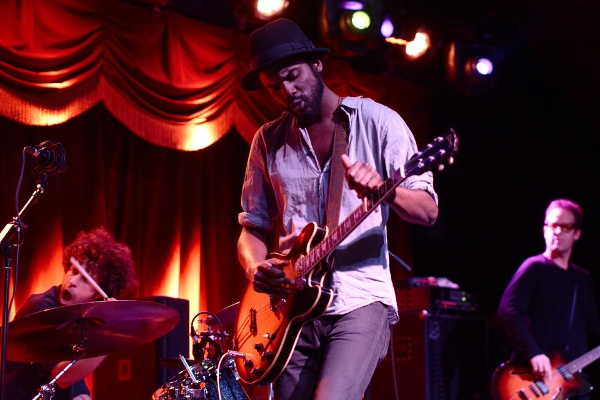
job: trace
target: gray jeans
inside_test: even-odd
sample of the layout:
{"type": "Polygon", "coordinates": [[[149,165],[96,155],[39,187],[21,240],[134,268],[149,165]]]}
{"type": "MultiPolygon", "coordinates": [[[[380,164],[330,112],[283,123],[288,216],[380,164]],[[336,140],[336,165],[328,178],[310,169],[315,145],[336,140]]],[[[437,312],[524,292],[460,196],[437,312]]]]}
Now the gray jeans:
{"type": "Polygon", "coordinates": [[[275,399],[280,400],[360,400],[369,383],[377,365],[386,356],[389,340],[388,309],[382,303],[376,302],[341,316],[325,316],[306,324],[302,330],[291,358],[285,370],[275,382],[275,399]]]}

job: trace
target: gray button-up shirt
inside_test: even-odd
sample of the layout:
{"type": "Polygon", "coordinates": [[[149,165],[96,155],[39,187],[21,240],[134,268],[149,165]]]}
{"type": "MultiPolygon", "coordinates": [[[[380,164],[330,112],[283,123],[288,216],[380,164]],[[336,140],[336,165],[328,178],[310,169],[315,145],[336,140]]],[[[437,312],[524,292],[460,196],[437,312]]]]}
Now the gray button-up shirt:
{"type": "MultiPolygon", "coordinates": [[[[278,225],[279,231],[279,251],[284,253],[290,250],[299,234],[306,224],[313,221],[324,225],[331,167],[330,159],[322,170],[306,130],[299,127],[296,120],[291,114],[284,112],[279,118],[261,127],[255,135],[251,146],[242,193],[242,211],[239,215],[240,225],[271,231],[278,216],[282,216],[282,224],[278,225]]],[[[333,301],[325,315],[340,315],[379,300],[390,308],[390,323],[397,323],[397,305],[389,267],[386,225],[390,207],[382,205],[357,226],[333,253],[332,270],[329,277],[334,294],[333,301]]],[[[341,105],[349,120],[348,155],[352,161],[369,162],[385,180],[395,171],[405,164],[417,150],[414,137],[402,118],[394,111],[369,99],[359,97],[344,99],[341,105]]],[[[404,188],[425,190],[437,201],[437,195],[433,188],[433,178],[430,171],[418,176],[411,176],[401,183],[404,188]]],[[[340,215],[340,222],[361,205],[361,201],[344,181],[340,215]]]]}

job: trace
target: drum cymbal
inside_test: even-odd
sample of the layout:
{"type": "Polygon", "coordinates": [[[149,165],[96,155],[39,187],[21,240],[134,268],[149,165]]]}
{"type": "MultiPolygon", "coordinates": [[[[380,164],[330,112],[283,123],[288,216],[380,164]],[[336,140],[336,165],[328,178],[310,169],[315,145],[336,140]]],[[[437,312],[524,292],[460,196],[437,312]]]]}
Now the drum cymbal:
{"type": "Polygon", "coordinates": [[[234,322],[237,315],[238,310],[239,306],[239,302],[237,302],[215,313],[216,318],[210,316],[207,318],[205,323],[208,325],[218,325],[220,320],[221,324],[232,323],[234,322]]]}
{"type": "Polygon", "coordinates": [[[73,346],[80,345],[84,336],[85,355],[81,358],[87,358],[110,354],[139,346],[156,339],[171,331],[177,324],[180,318],[179,313],[171,307],[154,302],[133,300],[120,300],[114,301],[90,302],[58,307],[30,314],[9,322],[6,360],[25,362],[54,362],[72,360],[77,356],[73,346]]]}

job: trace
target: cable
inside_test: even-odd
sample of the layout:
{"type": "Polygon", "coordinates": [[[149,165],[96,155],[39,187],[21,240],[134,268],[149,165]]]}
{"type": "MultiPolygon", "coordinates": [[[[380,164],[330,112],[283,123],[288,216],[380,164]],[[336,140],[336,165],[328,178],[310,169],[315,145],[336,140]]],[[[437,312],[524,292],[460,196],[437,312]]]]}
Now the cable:
{"type": "Polygon", "coordinates": [[[229,355],[229,351],[228,351],[221,356],[218,363],[217,368],[216,375],[217,373],[217,385],[218,399],[220,400],[222,399],[220,382],[221,370],[221,364],[224,358],[229,355]]]}
{"type": "Polygon", "coordinates": [[[219,326],[220,331],[221,347],[221,351],[224,352],[225,350],[224,335],[225,333],[223,329],[223,326],[219,318],[214,314],[210,312],[204,311],[202,311],[195,315],[192,319],[190,326],[190,335],[194,337],[198,337],[197,331],[195,330],[194,326],[194,322],[197,317],[201,315],[205,314],[209,315],[216,320],[219,326]]]}
{"type": "Polygon", "coordinates": [[[12,308],[16,295],[18,279],[18,273],[20,250],[21,245],[24,240],[24,233],[23,226],[20,214],[19,199],[20,190],[22,183],[27,152],[26,152],[25,147],[22,152],[22,160],[20,173],[15,195],[15,207],[16,213],[17,235],[15,263],[13,273],[13,289],[7,312],[9,313],[12,308]]]}
{"type": "Polygon", "coordinates": [[[390,340],[391,354],[393,381],[394,379],[395,399],[399,400],[399,395],[397,377],[396,364],[395,360],[394,339],[393,330],[393,326],[394,325],[390,326],[390,340]]]}

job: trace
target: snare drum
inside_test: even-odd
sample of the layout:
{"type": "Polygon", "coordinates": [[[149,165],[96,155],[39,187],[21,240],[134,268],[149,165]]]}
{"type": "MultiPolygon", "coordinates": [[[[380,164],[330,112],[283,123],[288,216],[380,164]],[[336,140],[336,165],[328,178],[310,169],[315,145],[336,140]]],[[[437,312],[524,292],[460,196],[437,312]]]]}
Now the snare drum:
{"type": "Polygon", "coordinates": [[[226,366],[220,369],[219,381],[221,390],[221,399],[217,388],[217,374],[215,365],[209,360],[205,360],[200,363],[189,366],[198,382],[194,383],[186,370],[180,372],[159,388],[152,396],[152,400],[199,400],[249,400],[249,398],[239,383],[236,371],[234,370],[235,366],[230,363],[226,362],[226,366]]]}

